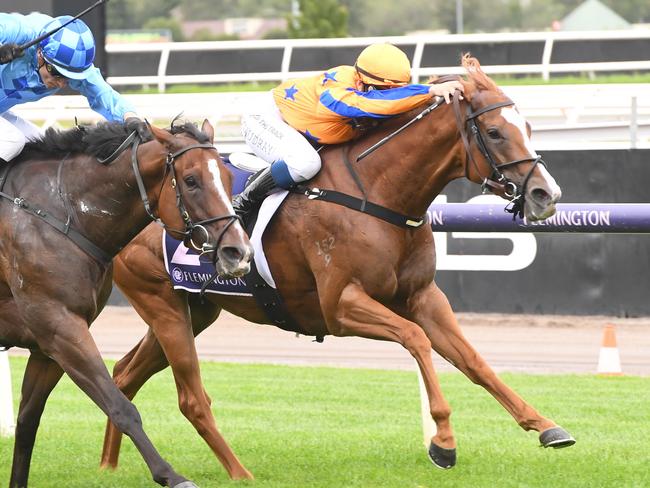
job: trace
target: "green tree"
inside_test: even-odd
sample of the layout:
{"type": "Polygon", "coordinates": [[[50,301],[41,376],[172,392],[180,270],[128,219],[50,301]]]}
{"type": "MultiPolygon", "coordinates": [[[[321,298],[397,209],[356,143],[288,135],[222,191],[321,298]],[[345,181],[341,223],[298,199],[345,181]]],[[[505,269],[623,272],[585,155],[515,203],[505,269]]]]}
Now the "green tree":
{"type": "Polygon", "coordinates": [[[350,36],[374,36],[403,35],[409,31],[422,30],[436,30],[441,28],[442,24],[438,17],[438,7],[433,0],[410,0],[406,2],[396,2],[392,0],[341,0],[342,4],[348,9],[349,15],[348,27],[350,36]]]}
{"type": "Polygon", "coordinates": [[[169,16],[169,12],[180,4],[182,0],[113,0],[107,3],[107,27],[110,29],[135,29],[142,28],[148,20],[159,17],[166,18],[169,16]]]}
{"type": "MultiPolygon", "coordinates": [[[[301,15],[294,19],[292,37],[368,36],[401,35],[414,30],[429,30],[446,29],[453,34],[456,30],[456,0],[411,0],[400,2],[392,0],[299,0],[301,15]]],[[[157,17],[168,17],[171,9],[179,7],[184,20],[205,20],[247,17],[283,18],[290,15],[292,0],[111,0],[107,5],[107,24],[110,29],[139,29],[150,19],[157,17]]],[[[560,20],[585,0],[463,0],[464,33],[482,32],[548,30],[554,20],[560,20]]],[[[650,0],[600,0],[631,23],[650,22],[650,0]]]]}
{"type": "Polygon", "coordinates": [[[130,9],[129,0],[113,0],[106,5],[106,21],[108,29],[126,29],[136,27],[135,25],[131,24],[130,9]]]}
{"type": "Polygon", "coordinates": [[[150,19],[144,23],[142,27],[145,29],[167,29],[171,31],[172,35],[172,40],[177,42],[185,40],[180,24],[177,20],[164,17],[156,17],[150,19]]]}
{"type": "Polygon", "coordinates": [[[347,37],[347,25],[348,13],[346,8],[340,5],[337,0],[299,0],[299,15],[289,15],[288,33],[291,38],[316,38],[347,37]]]}

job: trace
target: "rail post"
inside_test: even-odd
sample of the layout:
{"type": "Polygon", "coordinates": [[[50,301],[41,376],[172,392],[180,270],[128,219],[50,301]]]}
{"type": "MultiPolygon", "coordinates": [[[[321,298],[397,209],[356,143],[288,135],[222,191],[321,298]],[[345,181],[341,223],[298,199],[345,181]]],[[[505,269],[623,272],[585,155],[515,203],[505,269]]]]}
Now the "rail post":
{"type": "Polygon", "coordinates": [[[13,407],[13,402],[11,380],[9,365],[8,354],[6,350],[0,350],[0,437],[9,437],[14,435],[15,425],[13,407]]]}

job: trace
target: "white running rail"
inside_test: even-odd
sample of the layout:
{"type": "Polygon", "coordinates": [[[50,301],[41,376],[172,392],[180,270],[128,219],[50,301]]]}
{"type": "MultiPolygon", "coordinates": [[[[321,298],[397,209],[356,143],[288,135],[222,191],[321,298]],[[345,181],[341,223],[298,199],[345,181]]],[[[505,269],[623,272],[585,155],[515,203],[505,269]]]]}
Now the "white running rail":
{"type": "Polygon", "coordinates": [[[451,45],[470,46],[478,44],[494,44],[544,42],[541,59],[531,64],[509,65],[483,65],[485,72],[489,74],[531,74],[540,75],[547,81],[552,73],[635,71],[650,71],[650,53],[647,60],[605,62],[551,63],[555,43],[559,41],[638,40],[650,42],[650,29],[633,29],[616,31],[548,32],[495,33],[489,34],[437,35],[322,39],[294,39],[247,41],[222,41],[121,44],[107,44],[106,49],[108,54],[131,53],[159,53],[158,66],[155,74],[140,76],[112,76],[108,78],[109,83],[118,86],[155,85],[162,94],[169,84],[223,83],[261,81],[277,81],[317,73],[319,71],[290,71],[292,57],[298,48],[361,47],[376,42],[389,42],[402,47],[414,47],[412,62],[414,82],[431,75],[460,73],[462,69],[458,66],[435,67],[422,65],[422,55],[427,45],[451,45]],[[282,59],[275,72],[193,74],[167,75],[170,54],[174,52],[203,51],[239,51],[253,49],[282,49],[282,59]]]}
{"type": "MultiPolygon", "coordinates": [[[[516,102],[518,108],[534,127],[533,142],[538,149],[560,149],[588,145],[592,147],[647,147],[650,143],[650,84],[595,84],[583,85],[507,86],[501,88],[516,102]]],[[[216,139],[219,149],[226,153],[231,152],[229,144],[237,144],[236,150],[241,150],[241,138],[239,127],[240,115],[253,109],[265,94],[261,92],[235,92],[227,93],[127,95],[141,114],[158,125],[165,126],[176,115],[182,112],[184,118],[198,122],[207,117],[216,128],[216,139]]],[[[45,128],[62,124],[69,126],[76,117],[81,122],[92,122],[101,120],[101,116],[90,110],[86,100],[81,96],[52,96],[35,103],[24,104],[14,107],[15,112],[45,128]]]]}

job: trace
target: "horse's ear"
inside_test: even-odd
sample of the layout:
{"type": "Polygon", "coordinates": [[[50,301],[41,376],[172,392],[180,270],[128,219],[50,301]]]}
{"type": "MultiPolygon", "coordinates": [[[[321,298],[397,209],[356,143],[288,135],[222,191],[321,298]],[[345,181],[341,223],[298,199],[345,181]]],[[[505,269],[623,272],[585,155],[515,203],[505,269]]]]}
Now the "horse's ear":
{"type": "Polygon", "coordinates": [[[458,80],[464,87],[463,94],[463,98],[467,100],[470,103],[472,99],[474,94],[475,89],[475,85],[461,77],[459,77],[458,80]]]}
{"type": "Polygon", "coordinates": [[[153,136],[157,141],[166,146],[170,147],[174,140],[174,138],[167,130],[160,129],[152,125],[147,122],[150,130],[153,136]]]}
{"type": "Polygon", "coordinates": [[[201,127],[201,131],[208,135],[211,144],[215,143],[214,142],[214,129],[212,125],[210,123],[206,117],[203,122],[201,127]]]}

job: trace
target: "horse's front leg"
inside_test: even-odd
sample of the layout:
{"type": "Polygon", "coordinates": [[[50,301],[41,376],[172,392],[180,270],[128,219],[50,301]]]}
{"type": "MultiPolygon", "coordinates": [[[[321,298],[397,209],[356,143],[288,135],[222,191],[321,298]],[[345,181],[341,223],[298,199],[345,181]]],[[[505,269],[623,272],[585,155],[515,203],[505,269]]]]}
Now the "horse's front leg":
{"type": "Polygon", "coordinates": [[[514,418],[525,431],[534,430],[540,433],[540,441],[544,447],[568,447],[576,442],[567,432],[552,421],[542,416],[501,380],[481,356],[465,338],[458,324],[452,309],[445,295],[433,282],[426,288],[415,293],[408,301],[409,311],[414,320],[422,326],[431,342],[432,347],[444,358],[464,373],[472,382],[485,388],[514,418]]]}
{"type": "MultiPolygon", "coordinates": [[[[166,281],[147,280],[146,275],[133,273],[119,258],[115,260],[115,279],[140,316],[151,327],[141,342],[114,366],[113,380],[128,399],[132,399],[151,376],[171,365],[177,389],[179,408],[215,454],[232,479],[252,479],[253,475],[242,464],[219,431],[211,407],[211,402],[203,387],[194,337],[212,323],[219,314],[220,308],[209,304],[194,307],[196,311],[190,319],[187,296],[174,291],[166,281]]],[[[108,420],[106,429],[101,460],[101,467],[116,468],[118,460],[122,433],[108,420]]]]}
{"type": "Polygon", "coordinates": [[[436,424],[437,431],[431,442],[429,454],[436,467],[445,468],[452,468],[456,464],[455,441],[450,422],[451,409],[443,395],[434,368],[431,356],[431,344],[423,330],[416,324],[398,315],[366,294],[361,286],[351,283],[344,288],[337,303],[333,325],[333,334],[343,336],[358,336],[367,338],[397,342],[407,349],[417,362],[423,378],[429,401],[431,415],[436,424]]]}
{"type": "Polygon", "coordinates": [[[56,361],[78,387],[86,393],[93,401],[118,427],[124,433],[129,436],[142,456],[156,482],[164,486],[190,488],[196,485],[174,471],[172,467],[161,457],[144,431],[140,415],[135,406],[119,391],[107,370],[88,328],[89,324],[84,318],[71,312],[64,306],[51,306],[51,300],[41,297],[31,297],[29,303],[46,304],[42,306],[29,308],[29,324],[35,324],[31,331],[37,339],[39,347],[44,354],[56,361]]]}
{"type": "Polygon", "coordinates": [[[33,351],[29,357],[23,378],[20,403],[15,434],[14,453],[9,488],[26,487],[28,483],[29,469],[36,435],[45,404],[49,395],[62,376],[63,371],[57,363],[37,351],[33,351]]]}

